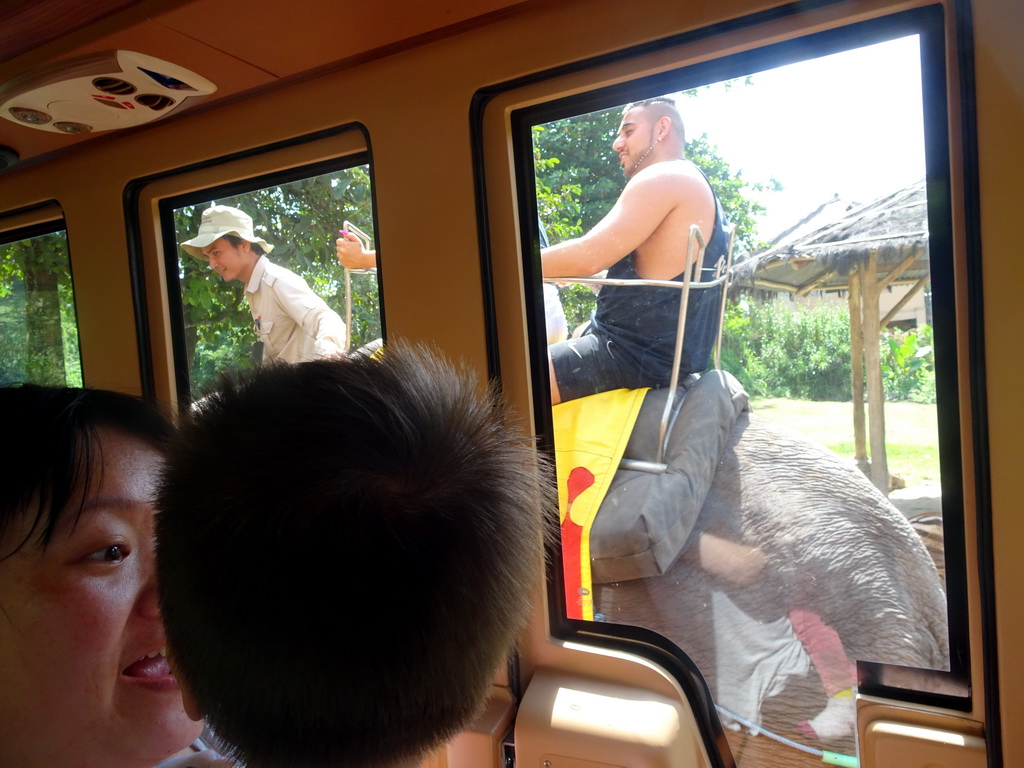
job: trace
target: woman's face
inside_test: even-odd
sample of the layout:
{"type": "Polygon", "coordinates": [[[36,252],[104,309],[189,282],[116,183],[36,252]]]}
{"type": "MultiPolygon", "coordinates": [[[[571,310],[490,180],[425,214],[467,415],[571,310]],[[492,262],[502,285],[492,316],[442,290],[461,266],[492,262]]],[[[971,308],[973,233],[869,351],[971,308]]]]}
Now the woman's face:
{"type": "MultiPolygon", "coordinates": [[[[36,545],[34,536],[17,552],[0,560],[0,768],[39,766],[74,768],[148,766],[188,745],[201,728],[183,713],[180,692],[162,654],[165,640],[157,606],[154,575],[152,494],[161,457],[143,442],[116,431],[101,429],[102,467],[94,466],[92,491],[75,526],[67,514],[44,551],[36,545]]],[[[0,545],[0,556],[6,555],[27,533],[28,520],[20,531],[15,525],[0,545]]]]}

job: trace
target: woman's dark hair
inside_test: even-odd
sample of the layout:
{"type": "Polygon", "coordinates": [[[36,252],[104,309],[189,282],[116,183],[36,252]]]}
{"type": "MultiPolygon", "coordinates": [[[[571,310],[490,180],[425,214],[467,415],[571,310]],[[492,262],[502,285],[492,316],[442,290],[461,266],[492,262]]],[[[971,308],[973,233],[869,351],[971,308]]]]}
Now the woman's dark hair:
{"type": "Polygon", "coordinates": [[[0,542],[16,521],[29,517],[32,523],[23,539],[3,545],[0,560],[16,552],[34,537],[43,549],[47,546],[60,522],[70,514],[76,523],[94,479],[93,472],[102,449],[96,431],[102,427],[111,428],[138,439],[163,452],[173,429],[168,419],[154,406],[136,397],[110,391],[22,384],[0,387],[0,417],[8,456],[3,465],[3,481],[0,485],[0,542]]]}

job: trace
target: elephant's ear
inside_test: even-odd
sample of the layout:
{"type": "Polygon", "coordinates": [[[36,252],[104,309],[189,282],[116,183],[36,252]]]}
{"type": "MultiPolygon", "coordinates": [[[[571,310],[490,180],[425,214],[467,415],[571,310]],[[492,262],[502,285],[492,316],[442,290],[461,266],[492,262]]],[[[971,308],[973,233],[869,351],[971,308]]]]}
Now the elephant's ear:
{"type": "MultiPolygon", "coordinates": [[[[686,391],[681,409],[670,434],[665,457],[668,469],[660,474],[622,469],[618,471],[601,506],[590,532],[591,567],[594,583],[610,583],[659,575],[667,571],[683,552],[714,479],[714,474],[736,420],[747,407],[747,394],[733,377],[723,371],[711,371],[702,377],[686,391]]],[[[665,391],[648,394],[634,429],[646,433],[630,440],[629,457],[654,462],[657,455],[630,455],[631,447],[656,445],[665,391]]]]}

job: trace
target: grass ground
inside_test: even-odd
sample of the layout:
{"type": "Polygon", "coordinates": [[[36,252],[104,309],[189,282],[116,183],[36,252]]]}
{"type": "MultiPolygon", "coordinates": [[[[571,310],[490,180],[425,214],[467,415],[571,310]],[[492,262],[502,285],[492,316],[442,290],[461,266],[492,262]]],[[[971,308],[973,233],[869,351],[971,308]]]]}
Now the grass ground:
{"type": "MultiPolygon", "coordinates": [[[[935,406],[900,402],[885,404],[887,458],[890,474],[900,475],[908,486],[940,481],[935,406]]],[[[760,416],[788,425],[829,448],[845,458],[854,459],[852,403],[803,401],[771,398],[751,400],[751,405],[760,416]]]]}

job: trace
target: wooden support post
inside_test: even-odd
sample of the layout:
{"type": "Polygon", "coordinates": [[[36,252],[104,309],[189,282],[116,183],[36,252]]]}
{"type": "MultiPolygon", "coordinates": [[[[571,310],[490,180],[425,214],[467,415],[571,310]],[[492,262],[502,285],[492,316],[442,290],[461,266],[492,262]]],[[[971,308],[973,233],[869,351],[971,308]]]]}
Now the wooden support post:
{"type": "Polygon", "coordinates": [[[888,495],[889,479],[885,443],[884,406],[884,390],[882,381],[879,345],[880,335],[879,282],[877,278],[877,253],[872,249],[866,267],[861,274],[863,302],[862,307],[865,367],[867,383],[871,465],[871,481],[883,494],[888,495]]]}
{"type": "Polygon", "coordinates": [[[852,391],[854,447],[857,466],[867,475],[869,465],[866,444],[865,411],[864,406],[864,370],[863,366],[864,350],[864,340],[862,328],[860,266],[850,274],[848,301],[850,324],[852,391]]]}

